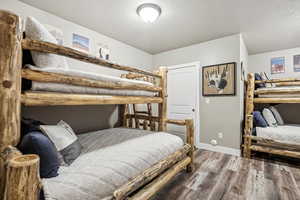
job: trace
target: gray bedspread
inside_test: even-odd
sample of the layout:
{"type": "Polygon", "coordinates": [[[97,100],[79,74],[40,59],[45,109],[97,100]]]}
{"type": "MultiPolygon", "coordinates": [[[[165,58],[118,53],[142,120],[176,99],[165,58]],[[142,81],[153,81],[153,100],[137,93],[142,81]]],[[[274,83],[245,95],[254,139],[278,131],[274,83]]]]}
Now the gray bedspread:
{"type": "Polygon", "coordinates": [[[58,177],[42,180],[46,200],[89,200],[112,199],[113,191],[143,171],[162,159],[179,149],[183,145],[183,141],[179,137],[163,132],[153,132],[134,129],[115,128],[79,135],[79,140],[83,147],[82,155],[73,162],[71,166],[60,168],[58,177]]]}

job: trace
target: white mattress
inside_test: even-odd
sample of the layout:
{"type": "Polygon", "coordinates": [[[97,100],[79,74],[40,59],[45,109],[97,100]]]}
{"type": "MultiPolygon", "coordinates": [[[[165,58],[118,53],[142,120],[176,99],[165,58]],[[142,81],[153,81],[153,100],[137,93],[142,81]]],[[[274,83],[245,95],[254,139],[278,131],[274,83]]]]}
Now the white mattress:
{"type": "MultiPolygon", "coordinates": [[[[32,81],[32,85],[31,90],[36,91],[60,92],[67,93],[91,94],[108,95],[132,96],[154,96],[158,93],[149,91],[135,90],[116,90],[99,88],[89,87],[78,86],[69,84],[51,83],[32,81]]],[[[113,76],[105,75],[97,73],[93,73],[82,71],[70,69],[68,70],[56,68],[40,68],[30,65],[25,66],[31,69],[38,71],[49,72],[80,77],[95,80],[105,81],[109,81],[121,83],[126,83],[135,85],[139,84],[140,85],[148,85],[152,86],[153,84],[148,82],[137,80],[126,79],[113,76]]]]}
{"type": "MultiPolygon", "coordinates": [[[[298,91],[300,90],[300,86],[286,86],[284,87],[273,87],[261,88],[257,88],[257,91],[268,91],[285,90],[293,90],[298,91]]],[[[280,98],[284,97],[293,98],[293,97],[295,98],[300,97],[300,96],[299,92],[298,94],[262,94],[258,95],[259,97],[264,98],[280,98]]]]}
{"type": "Polygon", "coordinates": [[[273,127],[266,127],[264,128],[260,127],[256,127],[257,136],[265,138],[270,139],[281,142],[293,144],[300,144],[300,126],[298,125],[281,125],[283,126],[273,127]]]}
{"type": "Polygon", "coordinates": [[[135,129],[115,128],[90,133],[79,136],[79,140],[83,147],[81,155],[68,167],[61,167],[59,170],[59,176],[52,178],[42,180],[46,200],[96,200],[111,199],[114,191],[137,175],[174,152],[183,146],[183,142],[179,137],[163,132],[152,132],[135,129]]]}

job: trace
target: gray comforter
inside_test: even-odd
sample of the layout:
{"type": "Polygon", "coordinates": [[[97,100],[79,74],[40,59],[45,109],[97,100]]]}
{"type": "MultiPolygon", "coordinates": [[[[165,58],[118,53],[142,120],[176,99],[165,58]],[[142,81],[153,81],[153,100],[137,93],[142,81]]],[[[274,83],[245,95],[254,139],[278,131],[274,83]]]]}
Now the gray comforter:
{"type": "Polygon", "coordinates": [[[179,137],[163,132],[154,133],[149,131],[145,131],[133,129],[118,128],[114,128],[86,134],[78,136],[83,148],[83,153],[68,167],[61,167],[59,173],[58,177],[47,179],[43,179],[43,186],[46,200],[89,200],[112,199],[112,195],[115,190],[122,185],[127,182],[138,174],[177,150],[183,145],[183,141],[179,137]]]}

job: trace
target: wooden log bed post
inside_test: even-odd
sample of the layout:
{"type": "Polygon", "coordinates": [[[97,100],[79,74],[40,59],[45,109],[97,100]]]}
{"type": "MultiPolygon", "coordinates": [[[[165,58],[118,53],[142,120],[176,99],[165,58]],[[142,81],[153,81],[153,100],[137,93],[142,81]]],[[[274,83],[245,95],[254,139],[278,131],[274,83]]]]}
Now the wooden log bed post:
{"type": "Polygon", "coordinates": [[[39,167],[39,159],[37,155],[23,155],[14,148],[19,142],[20,138],[20,117],[21,95],[21,78],[22,56],[22,45],[21,47],[22,38],[21,19],[15,14],[5,11],[0,11],[0,84],[0,154],[0,199],[9,200],[36,200],[39,189],[39,175],[38,171],[39,167]]]}
{"type": "Polygon", "coordinates": [[[159,70],[159,74],[161,77],[160,84],[160,88],[161,86],[162,90],[160,93],[161,98],[162,96],[163,102],[159,104],[159,116],[160,120],[159,125],[159,131],[166,131],[166,127],[167,111],[167,68],[165,67],[160,67],[159,70]]]}
{"type": "Polygon", "coordinates": [[[251,139],[253,124],[253,117],[254,103],[253,105],[254,97],[254,92],[255,86],[254,75],[253,73],[249,73],[248,75],[247,88],[246,101],[245,120],[244,139],[243,157],[250,158],[251,156],[251,139]]]}

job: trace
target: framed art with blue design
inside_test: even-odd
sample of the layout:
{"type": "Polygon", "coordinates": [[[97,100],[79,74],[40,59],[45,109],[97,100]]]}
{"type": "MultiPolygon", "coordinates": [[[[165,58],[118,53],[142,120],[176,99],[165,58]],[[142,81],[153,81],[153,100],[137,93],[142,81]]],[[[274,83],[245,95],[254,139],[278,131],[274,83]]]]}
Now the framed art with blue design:
{"type": "Polygon", "coordinates": [[[284,73],[285,71],[285,57],[274,57],[276,58],[271,58],[271,74],[275,74],[284,73]]]}
{"type": "Polygon", "coordinates": [[[90,49],[90,39],[84,36],[74,33],[72,35],[72,47],[78,50],[88,53],[90,49]]]}
{"type": "Polygon", "coordinates": [[[294,72],[300,72],[300,55],[294,55],[293,58],[294,72]]]}

